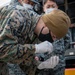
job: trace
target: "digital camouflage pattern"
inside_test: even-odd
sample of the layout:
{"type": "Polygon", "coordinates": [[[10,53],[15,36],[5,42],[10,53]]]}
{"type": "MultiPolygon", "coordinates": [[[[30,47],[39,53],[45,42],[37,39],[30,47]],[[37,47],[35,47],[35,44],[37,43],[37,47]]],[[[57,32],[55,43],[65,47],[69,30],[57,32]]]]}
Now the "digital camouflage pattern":
{"type": "MultiPolygon", "coordinates": [[[[31,12],[30,12],[26,10],[14,7],[6,6],[7,7],[0,8],[0,65],[2,65],[2,69],[0,66],[0,75],[6,75],[6,74],[8,75],[6,67],[8,66],[6,66],[7,64],[5,63],[9,62],[10,63],[19,64],[21,68],[22,68],[21,66],[24,65],[27,70],[25,71],[28,75],[32,75],[30,71],[29,73],[29,69],[31,70],[31,68],[34,69],[33,68],[34,67],[30,67],[28,66],[33,66],[34,62],[32,61],[34,61],[34,57],[35,47],[32,43],[31,45],[30,43],[32,40],[34,33],[34,29],[38,20],[40,16],[36,16],[38,15],[34,12],[34,15],[32,10],[31,12]]],[[[35,68],[37,67],[35,66],[34,66],[35,68]]],[[[35,71],[32,70],[33,72],[35,71]]]]}
{"type": "Polygon", "coordinates": [[[65,37],[61,39],[58,41],[54,42],[53,46],[54,44],[55,54],[57,54],[60,58],[59,64],[54,68],[54,75],[65,75],[65,64],[66,66],[65,61],[65,55],[64,55],[66,50],[69,49],[71,40],[70,41],[71,33],[69,29],[68,32],[65,37]]]}
{"type": "Polygon", "coordinates": [[[18,64],[12,64],[8,63],[9,75],[25,75],[25,72],[22,71],[18,64]]]}

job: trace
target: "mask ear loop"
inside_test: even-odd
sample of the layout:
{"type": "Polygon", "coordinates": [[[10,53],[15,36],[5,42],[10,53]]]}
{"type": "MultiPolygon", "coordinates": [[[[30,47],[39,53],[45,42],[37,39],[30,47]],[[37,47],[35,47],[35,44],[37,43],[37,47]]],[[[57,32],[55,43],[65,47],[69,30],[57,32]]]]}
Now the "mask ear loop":
{"type": "Polygon", "coordinates": [[[40,32],[42,32],[42,30],[46,27],[42,27],[41,31],[40,32]]]}
{"type": "Polygon", "coordinates": [[[40,32],[41,34],[42,31],[45,27],[43,27],[40,32]]]}

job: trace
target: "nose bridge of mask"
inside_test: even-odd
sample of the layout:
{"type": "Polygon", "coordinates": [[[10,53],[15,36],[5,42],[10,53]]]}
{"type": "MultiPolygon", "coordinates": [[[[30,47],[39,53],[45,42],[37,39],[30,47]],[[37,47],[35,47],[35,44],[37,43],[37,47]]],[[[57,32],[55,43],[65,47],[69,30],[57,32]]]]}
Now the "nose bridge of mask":
{"type": "Polygon", "coordinates": [[[47,10],[46,8],[45,14],[47,14],[51,12],[57,8],[48,8],[47,10]]]}

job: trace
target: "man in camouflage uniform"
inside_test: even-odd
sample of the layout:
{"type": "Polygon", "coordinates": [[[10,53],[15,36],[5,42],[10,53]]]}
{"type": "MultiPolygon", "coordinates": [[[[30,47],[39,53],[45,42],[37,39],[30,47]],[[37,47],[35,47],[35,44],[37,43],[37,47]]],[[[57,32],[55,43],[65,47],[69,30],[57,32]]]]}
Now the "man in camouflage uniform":
{"type": "MultiPolygon", "coordinates": [[[[20,68],[18,65],[19,64],[12,64],[8,63],[9,75],[25,75],[25,74],[20,68]]],[[[28,10],[33,10],[33,7],[32,9],[33,5],[38,4],[38,0],[24,0],[25,5],[26,4],[24,8],[28,10]],[[28,6],[29,6],[29,7],[28,8],[28,6]]],[[[20,4],[21,5],[19,1],[18,3],[18,0],[12,0],[10,4],[11,4],[11,7],[13,5],[17,7],[18,9],[20,4]]],[[[35,43],[39,43],[37,42],[39,41],[35,42],[35,43]]]]}
{"type": "MultiPolygon", "coordinates": [[[[7,6],[0,9],[0,27],[1,25],[0,30],[0,53],[1,51],[0,56],[0,75],[8,75],[7,62],[17,64],[15,63],[19,64],[23,63],[25,65],[29,65],[27,66],[29,70],[31,68],[28,66],[33,65],[35,50],[35,45],[29,44],[30,43],[34,33],[35,24],[36,24],[40,16],[38,15],[34,12],[35,15],[34,16],[32,12],[30,13],[29,14],[27,10],[26,12],[23,8],[17,8],[14,6],[7,6]],[[34,18],[35,16],[36,20],[34,18]],[[25,44],[26,43],[28,44],[25,44]]],[[[35,75],[31,73],[30,73],[27,75],[35,75]]],[[[36,68],[35,66],[34,70],[36,68]]]]}
{"type": "MultiPolygon", "coordinates": [[[[38,28],[37,26],[41,24],[39,23],[41,20],[41,19],[39,20],[40,16],[35,13],[36,12],[30,11],[30,12],[26,10],[23,9],[25,8],[19,8],[15,7],[15,5],[13,6],[7,6],[0,9],[0,27],[1,25],[0,30],[0,52],[1,50],[0,59],[0,65],[1,63],[0,71],[0,75],[6,75],[6,74],[8,75],[6,67],[7,67],[6,64],[7,66],[7,62],[16,64],[16,63],[20,65],[23,70],[29,75],[35,75],[35,73],[32,73],[36,70],[36,66],[35,65],[37,64],[34,64],[35,59],[34,58],[35,53],[39,53],[50,52],[48,53],[52,52],[52,49],[51,45],[52,47],[51,43],[47,42],[45,42],[41,43],[41,44],[34,46],[36,45],[31,44],[32,39],[34,34],[34,30],[35,28],[35,32],[38,36],[37,30],[38,32],[38,28]],[[40,47],[38,47],[42,44],[43,44],[40,50],[40,47]],[[42,49],[42,47],[43,46],[47,46],[48,47],[43,47],[42,49]],[[29,71],[33,69],[33,72],[29,71]]],[[[60,24],[59,23],[59,27],[57,26],[56,30],[57,28],[57,33],[56,34],[55,30],[53,30],[56,36],[59,38],[63,37],[66,33],[69,25],[68,26],[69,22],[70,24],[69,19],[67,15],[65,16],[63,12],[59,10],[53,12],[59,12],[63,15],[65,20],[66,20],[66,23],[63,19],[63,23],[65,23],[66,27],[64,25],[60,24]],[[61,26],[64,28],[64,32],[63,30],[59,30],[63,33],[60,35],[59,36],[58,30],[58,28],[61,26]]],[[[51,18],[48,16],[52,16],[50,14],[42,16],[44,18],[42,18],[45,22],[46,20],[49,22],[47,25],[52,26],[50,27],[54,28],[53,25],[50,24],[50,21],[51,20],[47,20],[47,18],[45,17],[47,17],[51,18]]],[[[42,63],[38,66],[38,70],[40,66],[42,68],[43,66],[41,65],[42,63]]],[[[45,65],[45,64],[44,62],[45,68],[48,68],[46,67],[51,65],[45,65]]],[[[41,26],[45,24],[43,22],[41,26]]],[[[57,14],[52,13],[55,15],[57,14]]],[[[49,26],[47,29],[50,28],[49,26]]],[[[59,14],[58,17],[60,17],[59,14]]],[[[62,20],[62,18],[59,19],[62,20]]],[[[59,22],[61,22],[60,20],[59,22]]],[[[51,28],[50,30],[52,30],[51,28]]],[[[52,64],[51,66],[53,66],[52,64]]]]}
{"type": "MultiPolygon", "coordinates": [[[[25,73],[20,69],[20,67],[18,66],[18,64],[10,64],[8,63],[8,69],[9,69],[9,73],[10,75],[25,75],[25,73]]],[[[35,10],[33,10],[33,7],[35,4],[39,4],[39,1],[38,0],[24,0],[24,3],[25,3],[25,7],[24,7],[26,10],[32,10],[35,11],[35,10]]],[[[18,0],[12,0],[11,3],[10,3],[11,5],[15,5],[16,6],[17,5],[18,8],[20,7],[18,5],[21,5],[20,2],[18,2],[18,0]],[[17,5],[17,4],[19,4],[17,5]],[[17,3],[16,3],[17,2],[17,3]]],[[[35,35],[32,42],[30,42],[35,44],[35,43],[40,43],[40,41],[37,38],[35,39],[35,35]]]]}

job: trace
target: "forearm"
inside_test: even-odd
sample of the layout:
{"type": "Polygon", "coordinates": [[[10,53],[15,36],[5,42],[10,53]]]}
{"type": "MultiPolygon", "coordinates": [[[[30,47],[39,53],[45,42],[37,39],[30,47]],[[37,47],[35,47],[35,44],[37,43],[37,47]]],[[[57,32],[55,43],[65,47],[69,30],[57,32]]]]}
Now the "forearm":
{"type": "MultiPolygon", "coordinates": [[[[14,45],[3,46],[0,50],[1,52],[0,57],[0,61],[8,62],[15,63],[19,64],[24,61],[27,62],[24,60],[27,60],[30,56],[32,60],[34,56],[35,49],[34,45],[29,45],[31,44],[27,45],[13,44],[14,45]]],[[[31,62],[31,60],[28,61],[31,62]]]]}

